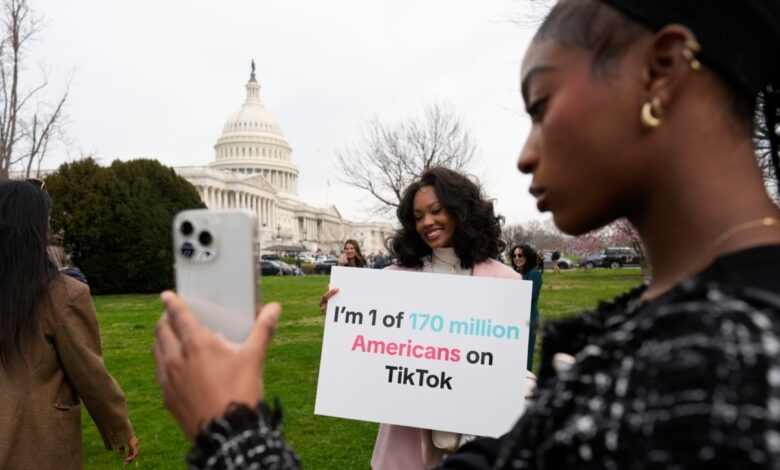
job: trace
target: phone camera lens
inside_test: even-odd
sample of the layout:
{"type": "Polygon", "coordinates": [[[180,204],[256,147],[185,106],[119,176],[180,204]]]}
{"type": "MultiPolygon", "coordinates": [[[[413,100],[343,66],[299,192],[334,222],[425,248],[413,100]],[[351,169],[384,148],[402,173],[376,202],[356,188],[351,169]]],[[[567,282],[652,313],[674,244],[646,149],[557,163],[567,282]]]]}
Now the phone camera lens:
{"type": "Polygon", "coordinates": [[[186,242],[181,246],[180,250],[182,255],[186,258],[190,258],[193,256],[194,252],[194,247],[191,243],[187,242],[186,242]]]}
{"type": "Polygon", "coordinates": [[[188,236],[192,234],[194,230],[194,228],[191,222],[187,221],[186,221],[181,224],[180,229],[181,233],[186,236],[188,236]]]}
{"type": "Polygon", "coordinates": [[[212,235],[207,231],[204,231],[199,234],[199,238],[198,239],[202,246],[208,246],[212,243],[213,239],[212,235]]]}

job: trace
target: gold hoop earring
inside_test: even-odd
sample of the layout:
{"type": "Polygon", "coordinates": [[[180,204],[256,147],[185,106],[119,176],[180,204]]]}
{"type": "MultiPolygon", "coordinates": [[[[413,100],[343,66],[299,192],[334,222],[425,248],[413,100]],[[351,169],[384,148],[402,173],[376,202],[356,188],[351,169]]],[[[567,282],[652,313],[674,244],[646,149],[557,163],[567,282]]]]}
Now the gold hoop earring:
{"type": "Polygon", "coordinates": [[[700,44],[694,40],[687,40],[684,44],[683,48],[681,52],[683,56],[689,63],[690,67],[694,70],[699,70],[701,67],[701,63],[695,56],[700,53],[702,49],[700,44]]]}
{"type": "Polygon", "coordinates": [[[662,110],[660,100],[656,97],[642,106],[641,113],[641,122],[643,126],[648,129],[657,128],[661,123],[662,110]]]}

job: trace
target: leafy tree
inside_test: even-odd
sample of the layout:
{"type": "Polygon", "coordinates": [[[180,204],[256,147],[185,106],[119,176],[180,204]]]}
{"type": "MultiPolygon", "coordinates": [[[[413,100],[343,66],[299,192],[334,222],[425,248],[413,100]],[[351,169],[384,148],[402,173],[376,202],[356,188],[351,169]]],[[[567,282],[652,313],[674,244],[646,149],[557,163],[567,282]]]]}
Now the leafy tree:
{"type": "Polygon", "coordinates": [[[72,254],[73,261],[87,274],[93,293],[156,292],[172,286],[171,222],[175,214],[183,209],[204,207],[194,187],[171,169],[153,160],[115,161],[108,167],[100,167],[92,158],[64,164],[54,173],[47,177],[47,187],[53,199],[52,230],[63,235],[66,249],[72,254]]]}

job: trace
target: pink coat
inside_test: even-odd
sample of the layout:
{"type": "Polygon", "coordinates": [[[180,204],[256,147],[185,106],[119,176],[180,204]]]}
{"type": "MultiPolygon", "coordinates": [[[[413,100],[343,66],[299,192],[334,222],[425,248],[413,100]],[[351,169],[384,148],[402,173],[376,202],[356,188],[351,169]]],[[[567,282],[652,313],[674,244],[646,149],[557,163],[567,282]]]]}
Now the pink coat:
{"type": "MultiPolygon", "coordinates": [[[[412,470],[431,469],[439,466],[447,453],[433,446],[430,430],[389,424],[381,424],[378,433],[371,461],[372,468],[376,470],[412,470]]],[[[512,279],[521,279],[520,275],[507,266],[493,259],[474,265],[473,275],[480,277],[490,277],[512,279]]],[[[419,267],[414,269],[395,266],[390,266],[384,269],[408,271],[420,271],[419,267]]]]}

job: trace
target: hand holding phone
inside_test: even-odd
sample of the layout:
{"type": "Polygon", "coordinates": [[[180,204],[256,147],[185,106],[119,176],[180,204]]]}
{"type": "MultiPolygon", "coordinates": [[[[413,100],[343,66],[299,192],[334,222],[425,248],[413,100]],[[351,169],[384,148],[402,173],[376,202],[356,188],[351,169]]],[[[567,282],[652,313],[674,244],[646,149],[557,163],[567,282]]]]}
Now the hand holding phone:
{"type": "Polygon", "coordinates": [[[220,338],[203,326],[181,299],[171,292],[164,292],[161,297],[166,312],[159,321],[153,351],[157,365],[156,377],[164,397],[163,402],[176,419],[188,437],[194,439],[202,425],[223,414],[231,403],[242,404],[252,408],[263,398],[264,386],[261,373],[265,362],[266,352],[281,311],[281,305],[274,303],[265,305],[259,313],[246,340],[238,346],[220,338]]]}

